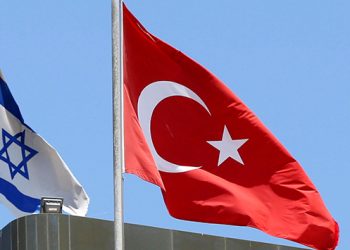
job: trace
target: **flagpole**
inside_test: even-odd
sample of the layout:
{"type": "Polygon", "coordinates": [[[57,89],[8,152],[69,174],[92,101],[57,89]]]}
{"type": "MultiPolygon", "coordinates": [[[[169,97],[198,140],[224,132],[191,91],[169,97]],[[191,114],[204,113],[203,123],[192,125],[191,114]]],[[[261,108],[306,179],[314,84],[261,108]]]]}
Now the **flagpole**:
{"type": "Polygon", "coordinates": [[[4,80],[5,80],[4,77],[3,73],[2,72],[0,68],[0,78],[4,80]]]}
{"type": "Polygon", "coordinates": [[[124,250],[124,244],[123,201],[123,176],[122,176],[124,164],[124,154],[123,149],[124,144],[123,137],[124,133],[123,124],[123,63],[122,59],[123,57],[122,48],[123,36],[122,22],[123,0],[112,0],[112,62],[113,106],[113,154],[114,176],[114,238],[115,250],[124,250]]]}

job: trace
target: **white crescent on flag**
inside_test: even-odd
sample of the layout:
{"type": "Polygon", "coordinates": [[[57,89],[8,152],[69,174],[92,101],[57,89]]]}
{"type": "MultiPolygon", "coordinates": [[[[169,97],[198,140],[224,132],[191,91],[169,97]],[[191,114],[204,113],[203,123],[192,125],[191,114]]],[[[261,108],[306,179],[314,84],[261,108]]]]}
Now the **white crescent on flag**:
{"type": "Polygon", "coordinates": [[[200,168],[202,166],[184,166],[175,164],[168,161],[160,156],[157,152],[154,145],[152,140],[151,129],[151,120],[153,112],[157,105],[163,100],[167,98],[176,96],[180,96],[192,99],[198,103],[210,113],[209,109],[200,97],[190,89],[178,83],[169,81],[158,81],[150,84],[143,89],[139,97],[138,102],[138,115],[140,124],[155,161],[157,165],[158,170],[161,171],[171,173],[179,173],[186,172],[200,168]]]}

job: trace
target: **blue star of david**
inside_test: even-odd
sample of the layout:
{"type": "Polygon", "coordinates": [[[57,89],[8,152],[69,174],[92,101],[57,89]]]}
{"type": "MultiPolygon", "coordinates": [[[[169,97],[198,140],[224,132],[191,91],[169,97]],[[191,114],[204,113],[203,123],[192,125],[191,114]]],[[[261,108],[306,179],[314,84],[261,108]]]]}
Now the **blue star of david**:
{"type": "Polygon", "coordinates": [[[25,178],[29,180],[29,176],[27,164],[30,159],[35,156],[39,152],[25,145],[25,130],[22,131],[13,136],[3,129],[2,130],[2,138],[3,146],[0,151],[0,160],[1,160],[8,164],[12,180],[18,174],[22,175],[25,178]],[[9,148],[14,144],[20,147],[21,154],[19,157],[22,159],[17,165],[12,162],[10,157],[9,148]]]}

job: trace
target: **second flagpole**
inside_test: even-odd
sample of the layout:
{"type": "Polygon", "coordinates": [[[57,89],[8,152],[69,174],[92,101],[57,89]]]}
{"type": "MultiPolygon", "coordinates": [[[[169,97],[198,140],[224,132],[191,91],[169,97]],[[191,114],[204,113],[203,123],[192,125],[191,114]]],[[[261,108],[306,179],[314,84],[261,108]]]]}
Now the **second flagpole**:
{"type": "Polygon", "coordinates": [[[113,106],[113,155],[114,177],[114,238],[115,250],[124,250],[124,233],[123,210],[123,176],[122,176],[124,165],[124,142],[123,138],[124,134],[123,111],[123,45],[123,0],[112,0],[112,62],[113,106]]]}

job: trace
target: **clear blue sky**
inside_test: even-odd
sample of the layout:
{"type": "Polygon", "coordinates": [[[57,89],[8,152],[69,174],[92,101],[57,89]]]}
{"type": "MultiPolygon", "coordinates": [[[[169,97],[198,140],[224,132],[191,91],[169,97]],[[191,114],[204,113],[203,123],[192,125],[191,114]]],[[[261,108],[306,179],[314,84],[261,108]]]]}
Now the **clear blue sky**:
{"type": "MultiPolygon", "coordinates": [[[[252,0],[248,1],[222,0],[217,1],[197,0],[151,0],[145,1],[127,0],[128,7],[151,32],[199,62],[223,80],[260,118],[302,165],[320,192],[328,208],[340,225],[341,235],[339,249],[345,250],[350,249],[350,220],[349,189],[350,167],[349,162],[350,94],[350,2],[346,0],[318,1],[284,0],[252,0]]],[[[0,66],[27,123],[57,149],[86,190],[91,200],[88,216],[111,220],[113,215],[111,73],[111,17],[109,0],[99,1],[56,1],[36,0],[30,1],[2,0],[0,6],[0,66]]],[[[133,176],[125,175],[125,218],[126,222],[288,245],[298,246],[291,242],[271,237],[254,229],[230,226],[221,226],[187,222],[174,219],[168,215],[158,188],[133,176]]],[[[6,209],[0,205],[0,229],[14,218],[6,209]]]]}

